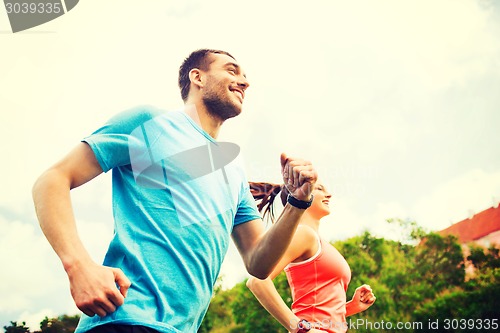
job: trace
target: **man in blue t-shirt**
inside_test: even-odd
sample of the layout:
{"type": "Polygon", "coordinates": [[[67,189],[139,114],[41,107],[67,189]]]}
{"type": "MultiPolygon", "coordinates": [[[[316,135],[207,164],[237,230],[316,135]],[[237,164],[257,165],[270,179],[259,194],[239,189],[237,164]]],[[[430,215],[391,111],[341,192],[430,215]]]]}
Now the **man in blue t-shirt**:
{"type": "Polygon", "coordinates": [[[281,155],[283,179],[291,195],[279,220],[266,232],[252,197],[238,156],[239,148],[234,144],[215,141],[224,121],[239,114],[249,84],[241,67],[229,53],[217,50],[202,49],[194,52],[183,62],[179,72],[179,84],[185,107],[179,111],[165,112],[149,106],[138,107],[118,114],[76,146],[68,155],[40,176],[33,188],[34,201],[41,228],[60,259],[69,278],[71,293],[78,308],[83,312],[76,332],[163,332],[167,333],[196,332],[208,307],[215,282],[228,247],[229,237],[233,238],[249,273],[259,278],[266,278],[286,249],[302,214],[312,200],[311,191],[317,176],[310,162],[281,155]],[[112,170],[114,234],[102,265],[96,263],[90,258],[77,233],[70,201],[70,190],[84,184],[100,174],[112,170]]]}

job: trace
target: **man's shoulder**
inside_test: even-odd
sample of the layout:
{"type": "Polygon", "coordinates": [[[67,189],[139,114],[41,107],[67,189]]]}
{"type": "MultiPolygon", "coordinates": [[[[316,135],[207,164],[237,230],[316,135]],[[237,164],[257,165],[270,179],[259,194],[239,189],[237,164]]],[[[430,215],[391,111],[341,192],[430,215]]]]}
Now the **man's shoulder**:
{"type": "Polygon", "coordinates": [[[138,123],[143,123],[163,114],[166,114],[167,111],[161,109],[150,105],[139,105],[123,111],[118,113],[109,120],[109,122],[122,122],[122,121],[138,123]]]}
{"type": "Polygon", "coordinates": [[[144,125],[153,123],[155,119],[159,119],[159,117],[173,117],[171,116],[177,112],[172,111],[168,111],[149,105],[139,105],[116,114],[107,121],[103,129],[107,128],[116,130],[122,133],[131,133],[139,129],[144,125]]]}

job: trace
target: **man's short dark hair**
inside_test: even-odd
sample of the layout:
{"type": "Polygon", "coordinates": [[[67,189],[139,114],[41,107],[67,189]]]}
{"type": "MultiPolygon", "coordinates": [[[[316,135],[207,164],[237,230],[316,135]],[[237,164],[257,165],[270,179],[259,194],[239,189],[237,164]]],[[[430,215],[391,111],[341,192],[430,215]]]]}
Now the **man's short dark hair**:
{"type": "Polygon", "coordinates": [[[186,101],[190,90],[190,84],[189,73],[193,68],[197,68],[205,71],[209,69],[209,66],[211,62],[209,58],[209,54],[222,54],[227,55],[234,59],[235,59],[232,55],[225,51],[220,50],[208,49],[200,49],[193,52],[185,59],[180,67],[179,72],[178,84],[181,91],[181,96],[184,102],[186,101]]]}

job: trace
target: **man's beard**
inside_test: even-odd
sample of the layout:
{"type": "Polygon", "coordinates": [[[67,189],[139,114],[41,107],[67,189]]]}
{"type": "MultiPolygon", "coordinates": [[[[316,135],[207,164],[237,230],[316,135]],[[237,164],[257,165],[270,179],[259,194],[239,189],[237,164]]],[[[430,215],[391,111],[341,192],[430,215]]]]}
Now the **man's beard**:
{"type": "Polygon", "coordinates": [[[204,95],[202,99],[207,109],[208,113],[212,116],[224,121],[230,118],[237,116],[241,113],[241,108],[234,103],[230,101],[229,96],[220,96],[221,94],[215,91],[211,91],[204,95]]]}

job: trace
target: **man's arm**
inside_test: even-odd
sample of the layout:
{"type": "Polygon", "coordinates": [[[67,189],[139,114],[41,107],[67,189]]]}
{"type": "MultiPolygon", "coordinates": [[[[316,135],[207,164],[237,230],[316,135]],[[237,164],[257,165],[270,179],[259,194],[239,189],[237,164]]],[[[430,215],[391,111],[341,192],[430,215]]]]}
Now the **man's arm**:
{"type": "MultiPolygon", "coordinates": [[[[261,219],[255,220],[245,223],[239,225],[234,228],[232,234],[233,239],[242,257],[248,272],[252,275],[260,279],[265,279],[272,271],[285,252],[295,232],[296,228],[304,210],[286,204],[282,213],[275,224],[266,233],[261,219]]],[[[298,159],[290,158],[282,153],[281,160],[283,179],[289,192],[296,198],[305,201],[310,201],[313,186],[317,179],[317,174],[310,162],[298,159]]]]}
{"type": "Polygon", "coordinates": [[[77,306],[81,311],[90,316],[96,315],[103,316],[116,310],[117,306],[123,304],[130,282],[119,269],[106,267],[96,264],[85,249],[78,235],[70,198],[70,190],[86,183],[102,173],[102,169],[98,163],[92,150],[86,143],[79,143],[67,156],[43,173],[36,181],[33,188],[33,198],[38,219],[42,230],[51,245],[61,260],[70,282],[71,293],[77,306]]]}
{"type": "Polygon", "coordinates": [[[287,248],[296,229],[297,223],[302,215],[303,211],[287,204],[282,214],[275,224],[266,233],[265,230],[263,220],[255,220],[235,226],[232,233],[232,237],[242,257],[248,272],[252,275],[260,279],[266,279],[269,275],[284,253],[287,248]]]}

